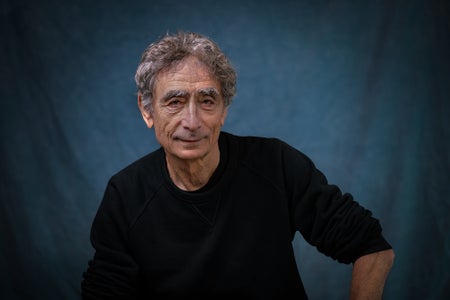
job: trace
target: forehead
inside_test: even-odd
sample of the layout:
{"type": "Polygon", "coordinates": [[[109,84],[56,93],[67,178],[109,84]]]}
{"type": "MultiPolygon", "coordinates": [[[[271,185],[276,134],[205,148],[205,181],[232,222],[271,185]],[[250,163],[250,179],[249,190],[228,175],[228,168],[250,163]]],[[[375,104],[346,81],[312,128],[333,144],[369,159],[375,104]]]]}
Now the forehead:
{"type": "Polygon", "coordinates": [[[213,74],[210,71],[207,66],[194,57],[190,57],[185,59],[173,66],[163,71],[157,75],[155,82],[155,94],[157,95],[167,90],[174,89],[187,89],[211,87],[220,90],[220,84],[213,74]]]}

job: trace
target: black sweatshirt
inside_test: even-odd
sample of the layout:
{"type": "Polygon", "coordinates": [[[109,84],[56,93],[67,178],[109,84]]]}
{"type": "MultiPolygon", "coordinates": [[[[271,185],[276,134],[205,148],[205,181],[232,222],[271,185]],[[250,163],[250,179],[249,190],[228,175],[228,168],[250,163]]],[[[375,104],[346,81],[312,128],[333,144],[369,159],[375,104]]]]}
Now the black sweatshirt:
{"type": "Polygon", "coordinates": [[[349,194],[342,194],[338,187],[328,184],[325,177],[304,154],[278,139],[251,137],[240,137],[222,132],[219,139],[221,157],[219,166],[206,186],[195,192],[182,191],[173,184],[166,169],[164,152],[161,148],[135,162],[112,177],[108,183],[103,200],[92,225],[91,240],[96,252],[83,276],[82,289],[83,299],[218,299],[236,296],[252,299],[307,299],[296,265],[292,243],[296,231],[321,252],[343,263],[351,263],[363,255],[391,248],[382,236],[379,222],[349,194]]]}

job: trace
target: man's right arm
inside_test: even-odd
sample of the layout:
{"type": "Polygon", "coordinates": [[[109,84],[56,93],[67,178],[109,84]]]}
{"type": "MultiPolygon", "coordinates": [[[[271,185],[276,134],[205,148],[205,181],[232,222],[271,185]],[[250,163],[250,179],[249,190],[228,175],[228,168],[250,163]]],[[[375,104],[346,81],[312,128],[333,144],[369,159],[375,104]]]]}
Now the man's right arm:
{"type": "Polygon", "coordinates": [[[137,278],[139,270],[138,266],[127,250],[126,244],[128,227],[119,194],[113,184],[110,182],[107,187],[101,204],[94,220],[91,231],[91,242],[95,250],[95,254],[93,258],[89,263],[89,267],[83,274],[83,279],[81,285],[81,293],[82,299],[138,299],[138,294],[137,278]]]}

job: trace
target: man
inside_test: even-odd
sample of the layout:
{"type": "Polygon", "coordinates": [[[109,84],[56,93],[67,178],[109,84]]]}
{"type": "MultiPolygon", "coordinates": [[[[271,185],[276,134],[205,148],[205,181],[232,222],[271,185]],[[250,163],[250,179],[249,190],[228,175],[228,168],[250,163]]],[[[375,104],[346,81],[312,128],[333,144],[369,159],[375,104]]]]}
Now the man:
{"type": "Polygon", "coordinates": [[[96,252],[83,276],[82,295],[84,299],[216,299],[240,296],[252,299],[307,299],[295,261],[292,241],[297,230],[310,243],[323,253],[342,263],[353,264],[353,270],[350,297],[354,299],[380,299],[385,281],[392,264],[394,255],[391,247],[382,236],[379,222],[349,194],[342,194],[338,187],[328,184],[325,177],[304,154],[279,140],[259,137],[239,137],[222,131],[228,108],[235,93],[236,75],[228,60],[215,43],[197,33],[181,33],[169,35],[150,45],[145,51],[135,76],[138,88],[138,105],[147,126],[153,128],[161,148],[140,159],[116,174],[109,181],[102,201],[92,226],[91,239],[96,252]]]}

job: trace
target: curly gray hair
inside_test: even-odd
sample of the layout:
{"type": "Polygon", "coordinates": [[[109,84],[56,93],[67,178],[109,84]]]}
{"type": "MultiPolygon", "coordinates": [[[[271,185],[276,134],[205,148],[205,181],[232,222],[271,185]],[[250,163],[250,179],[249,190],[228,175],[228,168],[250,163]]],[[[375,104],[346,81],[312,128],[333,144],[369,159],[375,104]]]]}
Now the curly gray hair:
{"type": "Polygon", "coordinates": [[[224,99],[225,106],[230,105],[233,97],[236,92],[236,72],[228,59],[215,42],[208,38],[197,33],[187,32],[179,32],[174,35],[167,35],[161,39],[149,45],[142,54],[141,62],[138,66],[135,76],[138,92],[142,97],[142,104],[149,112],[151,109],[155,79],[159,73],[175,65],[187,57],[194,56],[207,66],[211,72],[217,79],[221,86],[221,92],[224,99]]]}

